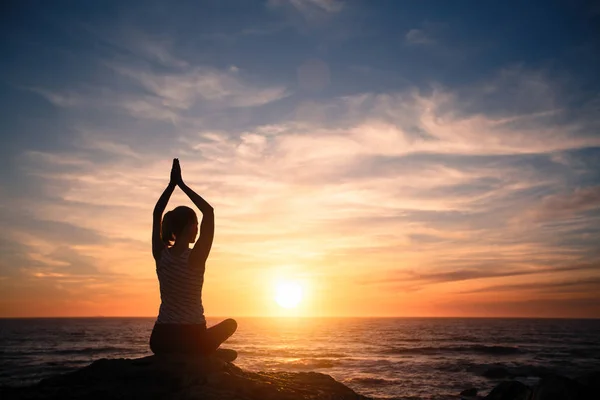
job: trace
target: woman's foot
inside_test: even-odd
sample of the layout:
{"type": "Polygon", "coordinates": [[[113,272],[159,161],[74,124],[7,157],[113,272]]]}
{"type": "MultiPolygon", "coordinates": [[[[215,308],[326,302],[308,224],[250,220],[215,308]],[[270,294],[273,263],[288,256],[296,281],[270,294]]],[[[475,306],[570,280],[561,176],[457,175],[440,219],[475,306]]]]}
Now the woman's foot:
{"type": "Polygon", "coordinates": [[[214,352],[214,356],[218,358],[227,362],[233,362],[237,357],[237,353],[235,350],[229,349],[219,348],[214,352]]]}

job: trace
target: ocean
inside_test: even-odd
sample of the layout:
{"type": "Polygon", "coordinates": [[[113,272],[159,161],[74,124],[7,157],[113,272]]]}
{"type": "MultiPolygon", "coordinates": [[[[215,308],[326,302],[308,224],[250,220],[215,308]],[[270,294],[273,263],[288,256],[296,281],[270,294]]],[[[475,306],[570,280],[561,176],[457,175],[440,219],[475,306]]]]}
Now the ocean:
{"type": "MultiPolygon", "coordinates": [[[[247,370],[260,371],[315,371],[328,374],[364,395],[389,399],[444,399],[454,397],[463,389],[475,387],[485,394],[500,380],[482,377],[483,373],[492,367],[503,367],[524,376],[520,380],[533,383],[536,379],[530,376],[537,371],[550,371],[573,377],[600,369],[600,320],[534,319],[396,318],[239,318],[237,333],[222,346],[234,349],[240,354],[235,364],[247,370]]],[[[34,383],[45,377],[82,367],[99,358],[135,358],[150,355],[148,340],[155,318],[63,318],[37,319],[0,319],[0,385],[25,385],[34,383]]],[[[220,319],[208,319],[208,325],[216,323],[220,319]]]]}

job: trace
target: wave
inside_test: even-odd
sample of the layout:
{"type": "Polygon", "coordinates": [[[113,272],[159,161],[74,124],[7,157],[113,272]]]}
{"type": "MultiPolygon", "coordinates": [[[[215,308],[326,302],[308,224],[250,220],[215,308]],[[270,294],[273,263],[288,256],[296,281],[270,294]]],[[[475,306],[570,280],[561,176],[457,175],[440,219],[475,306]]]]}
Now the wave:
{"type": "Polygon", "coordinates": [[[70,355],[76,355],[99,354],[107,353],[128,354],[136,350],[130,347],[108,346],[102,347],[90,347],[66,349],[28,350],[24,349],[19,351],[0,351],[3,357],[9,358],[18,358],[32,356],[70,355]]]}
{"type": "Polygon", "coordinates": [[[444,346],[446,347],[433,346],[400,348],[395,348],[384,350],[381,353],[390,354],[404,354],[425,355],[429,355],[441,353],[471,353],[491,355],[509,355],[522,354],[524,351],[518,347],[502,346],[470,345],[468,346],[444,346]]]}
{"type": "Polygon", "coordinates": [[[393,385],[397,384],[397,380],[390,380],[381,378],[363,377],[355,377],[357,378],[352,378],[344,380],[343,383],[357,384],[374,386],[378,386],[393,385]]]}
{"type": "Polygon", "coordinates": [[[303,351],[302,349],[294,350],[273,350],[268,348],[256,349],[257,348],[249,349],[246,347],[242,347],[238,350],[238,354],[243,355],[253,356],[272,357],[274,354],[276,357],[289,358],[336,358],[334,359],[350,357],[347,354],[331,352],[326,352],[320,353],[317,351],[303,351]]]}
{"type": "Polygon", "coordinates": [[[117,353],[121,354],[124,353],[128,353],[132,351],[132,349],[127,347],[120,347],[109,346],[105,347],[90,347],[75,349],[68,349],[54,350],[47,353],[62,355],[67,355],[80,354],[85,355],[90,354],[113,353],[117,353]]]}
{"type": "Polygon", "coordinates": [[[320,369],[329,368],[333,368],[337,364],[336,360],[328,359],[301,359],[297,360],[280,363],[277,363],[277,365],[295,369],[309,369],[322,368],[320,369]]]}
{"type": "Polygon", "coordinates": [[[463,370],[481,376],[493,379],[499,379],[519,377],[539,377],[556,374],[560,374],[559,370],[545,366],[530,364],[519,364],[515,365],[512,363],[507,364],[499,363],[485,364],[470,364],[463,370]]]}

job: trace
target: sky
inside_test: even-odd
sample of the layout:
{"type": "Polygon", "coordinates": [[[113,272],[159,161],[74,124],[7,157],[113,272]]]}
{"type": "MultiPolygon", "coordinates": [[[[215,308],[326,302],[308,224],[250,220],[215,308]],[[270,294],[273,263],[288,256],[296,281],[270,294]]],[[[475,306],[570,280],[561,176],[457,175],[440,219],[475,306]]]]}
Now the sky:
{"type": "MultiPolygon", "coordinates": [[[[172,157],[180,158],[184,181],[215,207],[215,242],[206,266],[203,300],[207,316],[343,316],[600,317],[600,74],[600,7],[590,1],[531,1],[527,2],[312,0],[220,1],[106,1],[98,2],[64,1],[11,1],[3,3],[0,24],[0,136],[0,317],[59,316],[157,316],[160,297],[151,246],[152,209],[168,182],[172,157]],[[273,299],[279,282],[297,282],[304,296],[297,309],[283,310],[273,299]]],[[[193,205],[178,189],[167,206],[193,205]]]]}

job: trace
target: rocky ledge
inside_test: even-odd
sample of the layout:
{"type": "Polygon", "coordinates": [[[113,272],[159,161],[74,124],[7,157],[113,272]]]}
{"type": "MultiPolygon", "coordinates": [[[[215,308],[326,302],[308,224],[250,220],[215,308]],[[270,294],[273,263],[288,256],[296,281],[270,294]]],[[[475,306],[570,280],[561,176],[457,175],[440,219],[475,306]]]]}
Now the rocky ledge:
{"type": "MultiPolygon", "coordinates": [[[[313,372],[292,373],[286,372],[248,372],[220,358],[167,357],[150,356],[138,359],[100,359],[88,366],[75,371],[45,379],[36,385],[27,387],[0,387],[0,399],[5,400],[27,399],[31,400],[64,399],[108,400],[113,399],[148,399],[267,400],[348,400],[369,400],[327,375],[313,372]]],[[[516,380],[508,380],[501,382],[485,397],[478,395],[476,387],[468,389],[452,398],[470,400],[585,400],[600,399],[600,373],[593,373],[581,379],[574,380],[556,375],[548,374],[542,377],[535,386],[528,386],[516,380]]]]}
{"type": "Polygon", "coordinates": [[[600,373],[594,372],[576,379],[569,378],[555,374],[550,373],[546,373],[539,376],[539,381],[533,386],[527,385],[520,381],[516,380],[505,380],[496,385],[488,395],[484,397],[477,395],[477,389],[473,388],[467,389],[460,393],[461,399],[466,400],[587,400],[600,399],[600,373]]]}
{"type": "Polygon", "coordinates": [[[193,399],[221,400],[240,399],[325,400],[368,399],[340,383],[328,375],[311,372],[298,373],[276,372],[261,372],[257,373],[245,371],[234,365],[215,357],[202,358],[149,356],[141,359],[100,359],[88,366],[72,372],[45,379],[33,386],[18,388],[5,387],[0,389],[0,398],[4,400],[23,399],[84,399],[88,400],[103,399],[178,399],[182,400],[193,399]]]}

